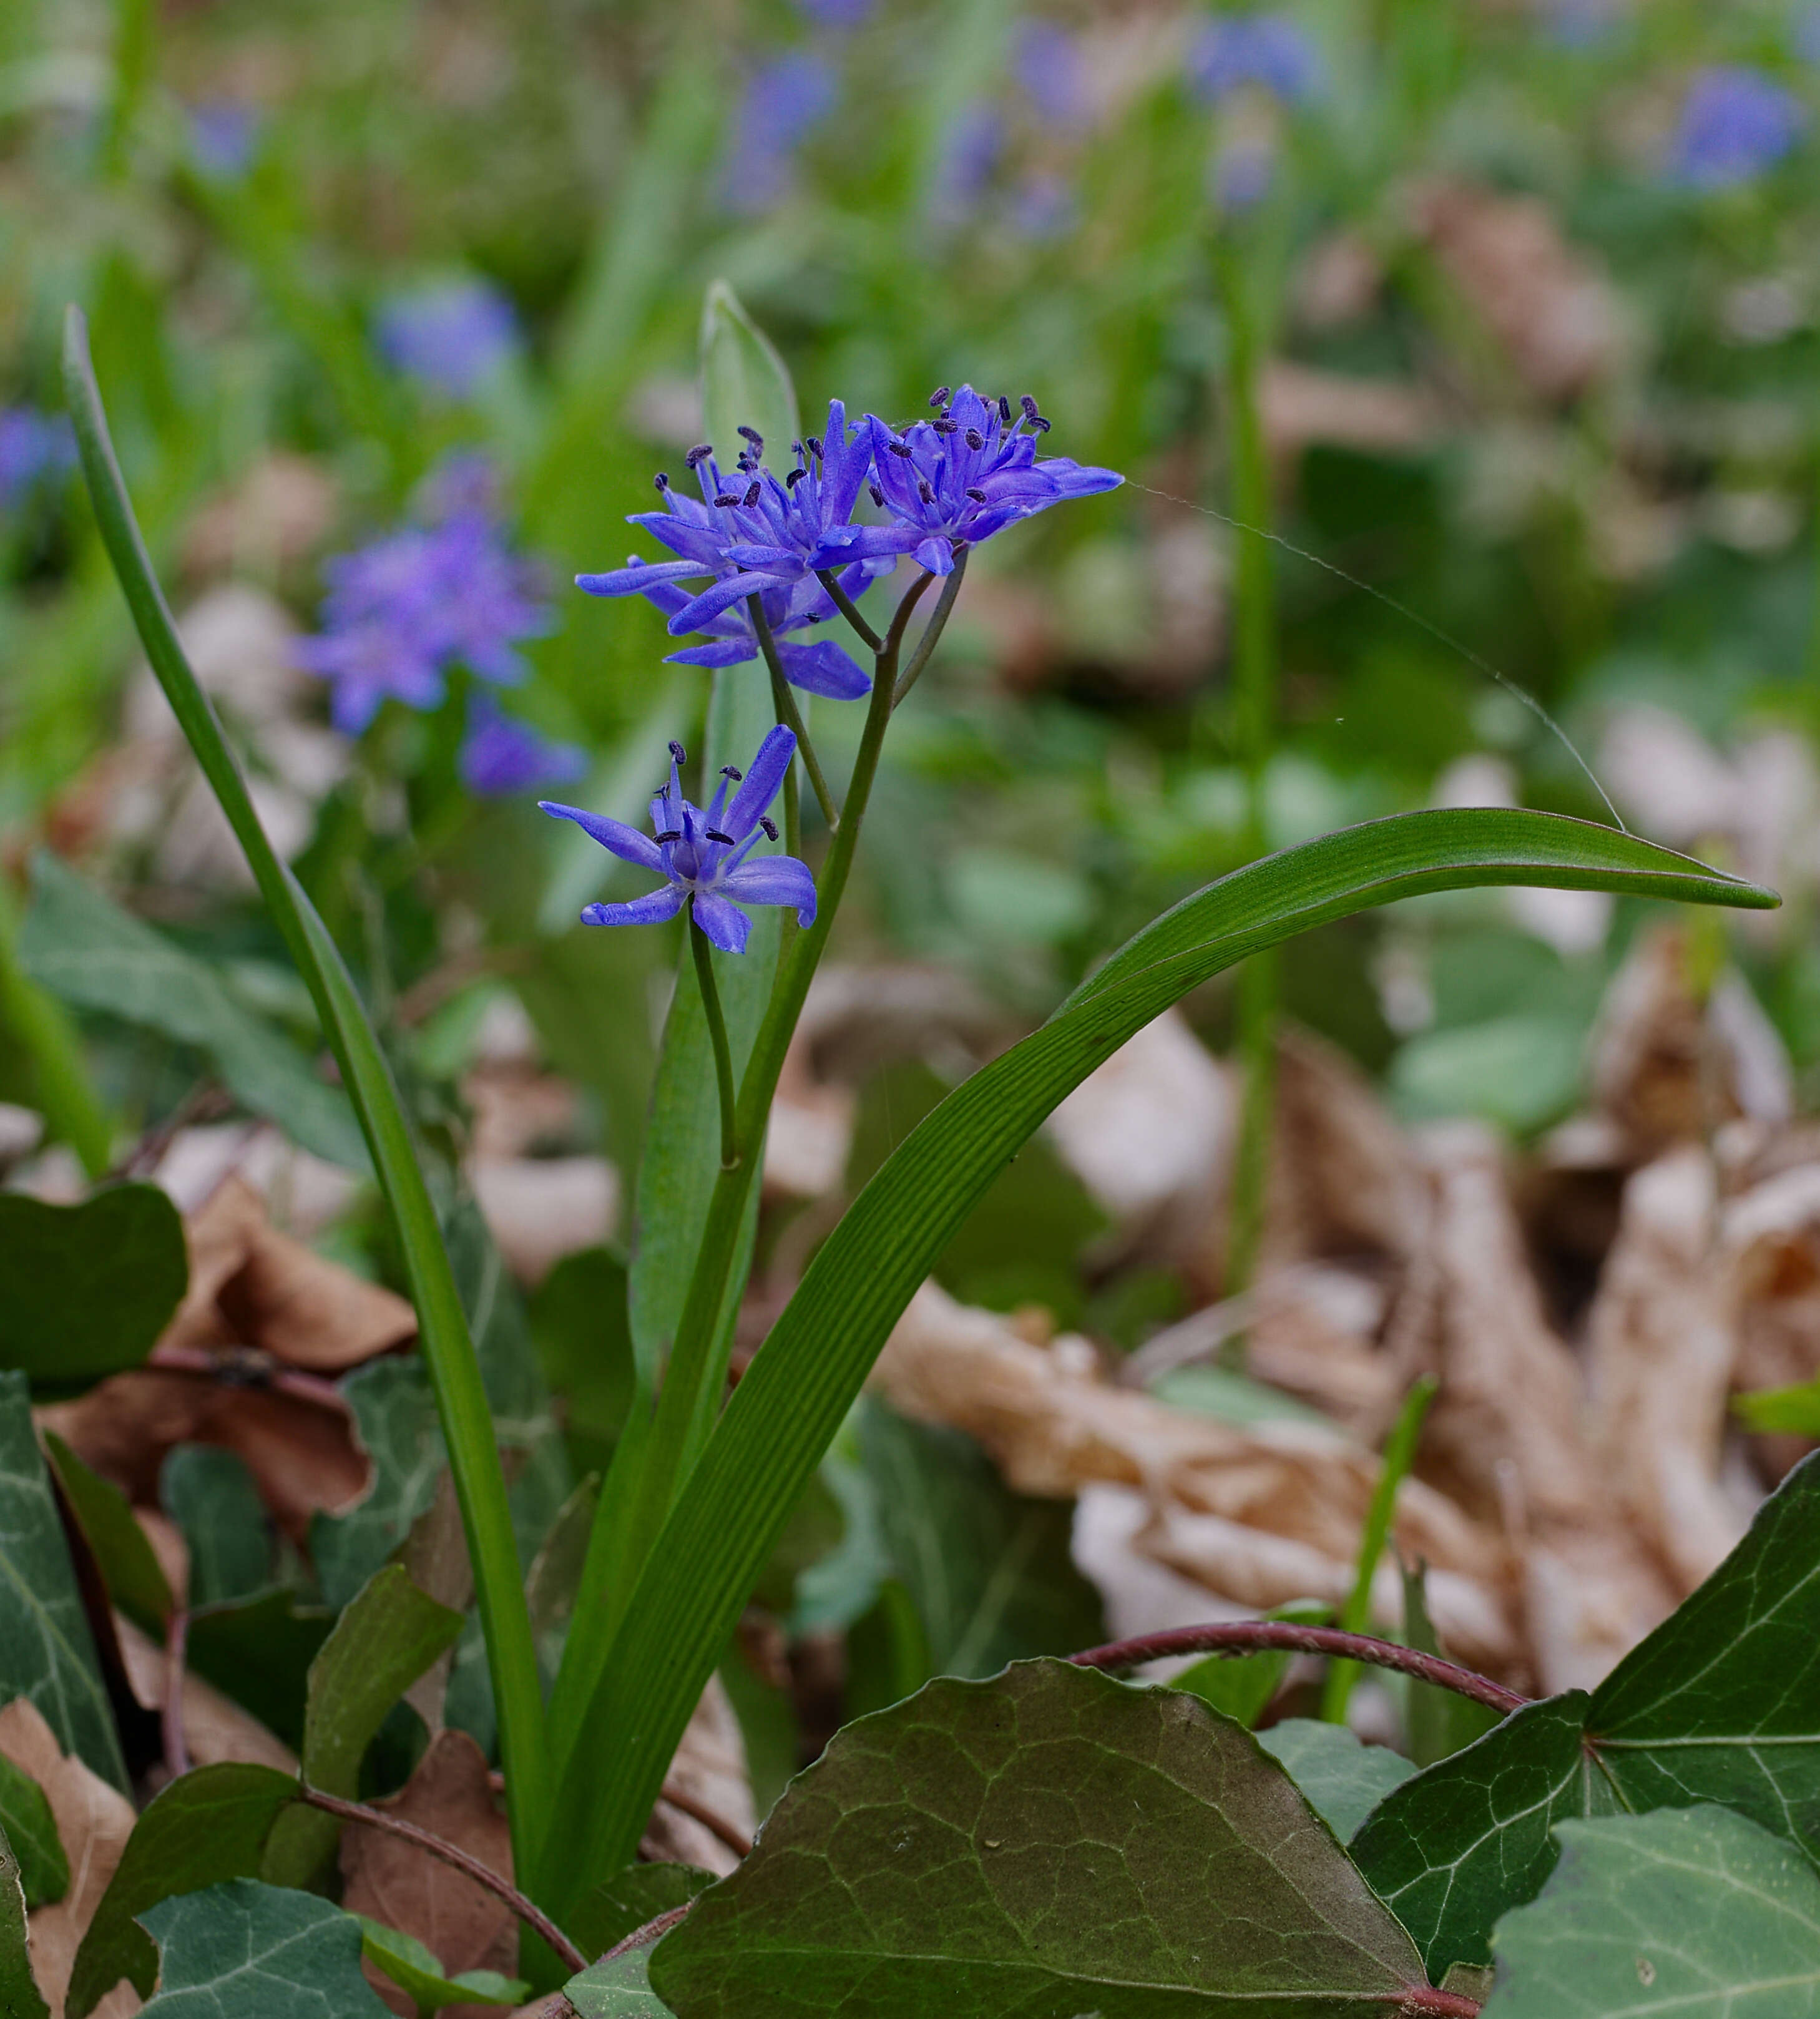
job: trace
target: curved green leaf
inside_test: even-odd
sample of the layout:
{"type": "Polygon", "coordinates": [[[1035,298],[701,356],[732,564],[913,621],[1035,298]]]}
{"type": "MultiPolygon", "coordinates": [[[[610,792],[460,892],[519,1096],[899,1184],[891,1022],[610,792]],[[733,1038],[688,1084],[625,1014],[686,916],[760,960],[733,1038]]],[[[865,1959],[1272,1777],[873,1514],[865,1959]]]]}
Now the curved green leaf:
{"type": "Polygon", "coordinates": [[[617,1736],[596,1752],[579,1748],[557,1795],[553,1842],[586,1849],[557,1879],[570,1896],[632,1856],[683,1721],[803,1486],[844,1418],[889,1332],[953,1234],[999,1173],[1064,1096],[1162,1010],[1226,967],[1294,933],[1408,895],[1493,884],[1604,889],[1686,901],[1764,909],[1777,903],[1773,894],[1627,835],[1581,821],[1516,809],[1419,811],[1349,828],[1245,866],[1179,904],[1122,949],[1043,1026],[958,1088],[919,1126],[876,1176],[818,1255],[741,1381],[648,1560],[593,1696],[587,1727],[617,1736]]]}
{"type": "Polygon", "coordinates": [[[61,1900],[67,1891],[71,1876],[67,1855],[48,1800],[38,1782],[3,1756],[0,1756],[0,1836],[15,1858],[27,1906],[32,1908],[61,1900]]]}
{"type": "Polygon", "coordinates": [[[3,1832],[0,1832],[0,2019],[49,2019],[49,2010],[36,1984],[28,1953],[27,1901],[22,1886],[20,1867],[3,1832]]]}
{"type": "Polygon", "coordinates": [[[1303,1717],[1281,1720],[1256,1735],[1261,1746],[1280,1761],[1304,1797],[1343,1844],[1377,1804],[1416,1771],[1412,1762],[1384,1745],[1364,1743],[1350,1727],[1303,1717]]]}
{"type": "Polygon", "coordinates": [[[159,1951],[159,1989],[143,2009],[156,2019],[382,2019],[386,2009],[361,1973],[361,1931],[358,1921],[327,1901],[306,1893],[239,1879],[161,1902],[143,1916],[144,1929],[159,1951]]]}

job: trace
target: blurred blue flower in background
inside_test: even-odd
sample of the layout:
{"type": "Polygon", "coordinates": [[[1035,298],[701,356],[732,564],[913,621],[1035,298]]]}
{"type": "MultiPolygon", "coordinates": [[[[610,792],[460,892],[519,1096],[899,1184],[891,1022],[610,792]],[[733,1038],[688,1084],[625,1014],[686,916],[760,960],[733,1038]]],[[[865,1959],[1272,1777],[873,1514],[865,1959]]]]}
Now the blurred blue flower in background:
{"type": "Polygon", "coordinates": [[[749,79],[735,119],[732,140],[723,171],[723,199],[730,211],[754,216],[772,207],[789,191],[792,158],[798,147],[833,108],[838,96],[838,80],[828,60],[810,49],[793,49],[765,62],[749,79]]]}
{"type": "Polygon", "coordinates": [[[854,29],[863,25],[876,10],[876,0],[797,0],[801,12],[818,27],[837,30],[854,29]]]}
{"type": "Polygon", "coordinates": [[[1263,89],[1285,103],[1295,103],[1313,96],[1319,80],[1319,61],[1314,45],[1300,27],[1286,15],[1260,13],[1223,17],[1209,22],[1191,43],[1185,61],[1189,82],[1198,96],[1215,103],[1249,86],[1263,89]]]}
{"type": "Polygon", "coordinates": [[[217,100],[193,107],[189,119],[190,149],[197,166],[205,174],[224,181],[240,179],[252,165],[263,123],[257,111],[242,102],[217,100]]]}
{"type": "Polygon", "coordinates": [[[328,563],[320,634],[299,641],[294,650],[298,664],[332,683],[331,717],[338,729],[351,736],[364,730],[389,696],[417,709],[433,709],[444,699],[446,671],[457,663],[495,684],[518,684],[528,671],[515,645],[552,629],[551,610],[538,593],[535,570],[507,546],[502,528],[487,511],[470,506],[451,511],[437,525],[407,527],[328,563]]]}
{"type": "Polygon", "coordinates": [[[976,213],[1004,154],[1007,124],[1002,108],[983,97],[970,101],[960,109],[945,131],[930,192],[930,215],[935,224],[951,227],[965,222],[976,213]]]}
{"type": "Polygon", "coordinates": [[[1039,169],[1032,171],[1021,180],[1015,192],[1010,214],[1011,227],[1020,237],[1039,244],[1060,236],[1075,222],[1076,207],[1074,190],[1068,178],[1057,172],[1039,169]]]}
{"type": "Polygon", "coordinates": [[[1227,216],[1238,216],[1255,208],[1268,194],[1274,171],[1277,150],[1268,139],[1260,136],[1238,138],[1220,147],[1212,164],[1209,193],[1216,209],[1227,216]]]}
{"type": "Polygon", "coordinates": [[[553,741],[521,721],[505,713],[486,691],[477,690],[469,698],[466,731],[458,760],[460,774],[468,789],[481,797],[502,797],[574,781],[586,772],[587,756],[578,745],[553,741]]]}
{"type": "Polygon", "coordinates": [[[457,399],[468,398],[516,352],[520,338],[517,317],[510,302],[496,287],[479,278],[455,281],[393,299],[382,307],[377,319],[376,335],[382,353],[395,368],[435,392],[457,399]]]}
{"type": "Polygon", "coordinates": [[[1820,3],[1806,6],[1796,17],[1793,25],[1792,43],[1795,53],[1807,61],[1820,64],[1820,3]]]}
{"type": "Polygon", "coordinates": [[[1733,186],[1752,179],[1783,158],[1795,147],[1807,121],[1807,110],[1798,98],[1760,71],[1746,66],[1713,66],[1696,74],[1685,97],[1670,150],[1670,170],[1677,181],[1706,190],[1733,186]]]}
{"type": "Polygon", "coordinates": [[[1024,23],[1019,32],[1013,56],[1013,73],[1040,118],[1050,126],[1068,129],[1084,124],[1088,114],[1088,94],[1081,50],[1075,36],[1057,24],[1043,20],[1024,23]]]}
{"type": "Polygon", "coordinates": [[[32,407],[20,406],[0,411],[0,511],[13,511],[37,489],[71,469],[77,459],[74,434],[66,415],[47,414],[32,407]]]}

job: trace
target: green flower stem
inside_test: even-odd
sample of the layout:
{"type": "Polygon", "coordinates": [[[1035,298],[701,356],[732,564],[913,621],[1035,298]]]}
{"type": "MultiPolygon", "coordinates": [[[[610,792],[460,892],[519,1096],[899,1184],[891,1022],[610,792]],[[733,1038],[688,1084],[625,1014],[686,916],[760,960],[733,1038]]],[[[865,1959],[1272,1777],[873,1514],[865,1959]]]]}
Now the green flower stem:
{"type": "Polygon", "coordinates": [[[14,952],[16,924],[10,890],[0,881],[0,1020],[31,1060],[37,1098],[52,1133],[73,1148],[89,1179],[98,1181],[111,1169],[114,1125],[89,1074],[75,1027],[63,1006],[24,973],[14,952]]]}
{"type": "Polygon", "coordinates": [[[836,571],[832,570],[818,570],[818,579],[857,634],[875,655],[883,648],[883,640],[840,585],[836,571]]]}
{"type": "MultiPolygon", "coordinates": [[[[1231,512],[1240,524],[1235,586],[1232,736],[1246,783],[1245,849],[1249,857],[1262,857],[1267,849],[1266,782],[1274,724],[1277,659],[1274,564],[1266,531],[1271,509],[1270,473],[1259,398],[1260,343],[1246,263],[1231,245],[1220,245],[1215,256],[1228,335],[1227,401],[1231,452],[1231,512]]],[[[1238,1295],[1251,1283],[1262,1234],[1275,1090],[1275,1042],[1279,1004],[1278,960],[1274,951],[1249,961],[1238,976],[1239,1048],[1243,1076],[1243,1099],[1232,1181],[1224,1294],[1238,1295]]],[[[1241,1336],[1231,1357],[1243,1357],[1241,1336]]]]}
{"type": "MultiPolygon", "coordinates": [[[[642,1564],[715,1419],[701,1394],[727,1298],[738,1292],[731,1280],[751,1187],[763,1159],[755,1153],[720,1173],[711,1198],[698,1258],[636,1475],[609,1523],[597,1519],[549,1711],[552,1756],[560,1777],[582,1737],[582,1724],[642,1564]]],[[[816,921],[786,947],[767,1012],[754,1042],[740,1091],[734,1127],[739,1143],[760,1144],[785,1056],[844,893],[891,713],[904,634],[914,608],[935,578],[926,573],[905,593],[877,657],[871,698],[843,811],[819,881],[816,921]]],[[[560,1847],[546,1846],[546,1869],[560,1847]]]]}
{"type": "Polygon", "coordinates": [[[736,1125],[736,1095],[729,1040],[712,963],[712,946],[694,919],[691,898],[687,926],[706,1020],[715,1056],[721,1121],[721,1162],[723,1171],[734,1169],[741,1162],[740,1140],[736,1125]]]}
{"type": "Polygon", "coordinates": [[[187,662],[149,560],[109,438],[80,310],[71,307],[66,325],[65,376],[68,402],[100,528],[152,666],[307,985],[365,1136],[379,1183],[393,1215],[467,1539],[495,1699],[515,1858],[528,1870],[545,1833],[550,1792],[538,1673],[502,1470],[480,1370],[411,1133],[383,1052],[335,942],[290,869],[271,849],[218,717],[187,662]]]}
{"type": "MultiPolygon", "coordinates": [[[[1340,1632],[1350,1635],[1361,1634],[1369,1622],[1372,1580],[1391,1529],[1398,1491],[1411,1470],[1423,1425],[1439,1384],[1434,1376],[1424,1375],[1414,1382],[1386,1442],[1379,1474],[1363,1528],[1354,1584],[1336,1622],[1340,1632]]],[[[1330,1662],[1325,1683],[1319,1716],[1327,1721],[1343,1724],[1358,1666],[1355,1660],[1341,1658],[1330,1662]]]]}
{"type": "Polygon", "coordinates": [[[796,737],[798,752],[831,832],[839,829],[839,817],[793,694],[786,679],[774,636],[757,593],[747,599],[754,629],[770,673],[774,703],[779,720],[796,737]]]}
{"type": "Polygon", "coordinates": [[[893,710],[903,701],[926,667],[955,605],[965,574],[969,550],[964,545],[954,549],[952,571],[944,578],[937,605],[909,662],[895,685],[892,701],[893,710]]]}

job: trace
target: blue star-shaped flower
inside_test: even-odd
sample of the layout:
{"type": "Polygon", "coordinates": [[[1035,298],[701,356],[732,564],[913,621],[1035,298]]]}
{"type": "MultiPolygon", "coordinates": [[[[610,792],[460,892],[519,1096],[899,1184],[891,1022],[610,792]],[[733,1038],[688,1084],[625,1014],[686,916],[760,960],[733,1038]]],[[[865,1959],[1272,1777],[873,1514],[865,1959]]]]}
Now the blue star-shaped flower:
{"type": "Polygon", "coordinates": [[[713,945],[730,954],[745,951],[751,923],[739,906],[753,904],[794,906],[801,926],[813,924],[818,904],[814,879],[807,865],[788,855],[747,859],[761,833],[774,840],[777,829],[765,816],[789,770],[796,745],[791,730],[779,726],[769,733],[746,774],[728,767],[705,813],[683,798],[679,768],[685,753],[673,742],[670,780],[651,804],[654,840],[623,823],[563,804],[540,802],[546,813],[572,821],[615,856],[665,878],[664,887],[629,902],[590,904],[580,914],[582,923],[604,926],[659,923],[676,916],[686,901],[692,901],[692,917],[713,945]]]}
{"type": "Polygon", "coordinates": [[[1050,425],[1027,394],[1017,411],[1006,397],[989,403],[964,384],[951,399],[945,387],[933,398],[938,415],[901,432],[869,415],[877,501],[897,523],[885,526],[845,526],[828,531],[813,560],[818,568],[876,560],[908,553],[933,575],[950,574],[956,548],[975,546],[1010,525],[1060,502],[1110,490],[1125,480],[1118,473],[1060,458],[1038,459],[1036,444],[1050,425]]]}

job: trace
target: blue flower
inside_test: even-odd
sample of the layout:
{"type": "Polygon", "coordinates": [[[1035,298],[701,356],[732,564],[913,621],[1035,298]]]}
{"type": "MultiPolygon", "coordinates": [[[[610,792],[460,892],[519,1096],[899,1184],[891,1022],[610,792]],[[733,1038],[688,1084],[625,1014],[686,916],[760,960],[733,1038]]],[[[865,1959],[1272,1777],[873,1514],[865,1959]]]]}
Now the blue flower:
{"type": "Polygon", "coordinates": [[[1013,54],[1013,72],[1039,118],[1051,127],[1071,129],[1084,123],[1088,111],[1086,84],[1079,46],[1075,37],[1055,22],[1035,20],[1025,23],[1019,33],[1013,54]]]}
{"type": "Polygon", "coordinates": [[[1209,190],[1216,208],[1231,217],[1254,208],[1268,194],[1274,172],[1276,157],[1274,145],[1266,137],[1255,136],[1234,140],[1220,150],[1212,165],[1209,190]]]}
{"type": "Polygon", "coordinates": [[[469,790],[484,798],[515,796],[538,788],[569,783],[579,778],[586,768],[586,755],[578,746],[549,741],[526,723],[502,712],[489,694],[477,690],[470,699],[466,730],[458,760],[460,774],[469,790]]]}
{"type": "Polygon", "coordinates": [[[0,510],[14,509],[41,486],[72,468],[77,457],[74,435],[67,417],[24,406],[0,411],[0,510]]]}
{"type": "Polygon", "coordinates": [[[1317,53],[1302,30],[1287,15],[1258,13],[1226,17],[1208,23],[1191,45],[1186,60],[1189,80],[1198,96],[1215,103],[1250,85],[1260,88],[1288,104],[1299,102],[1313,95],[1320,78],[1317,53]]]}
{"type": "Polygon", "coordinates": [[[714,946],[731,954],[745,951],[750,924],[740,904],[793,905],[802,926],[814,923],[818,899],[813,875],[805,863],[786,855],[747,859],[761,833],[774,841],[777,831],[765,814],[788,773],[796,740],[786,727],[770,730],[745,774],[728,767],[705,813],[683,799],[678,772],[685,752],[673,742],[670,780],[650,807],[655,840],[619,821],[557,803],[539,802],[546,813],[572,821],[618,858],[665,877],[665,886],[647,896],[624,903],[590,904],[580,914],[582,923],[607,926],[659,923],[673,917],[691,900],[694,919],[714,946]]]}
{"type": "Polygon", "coordinates": [[[955,226],[966,221],[977,209],[997,169],[1006,146],[1006,122],[1002,109],[986,99],[974,99],[963,107],[945,131],[932,184],[930,205],[930,217],[939,225],[955,226]]]}
{"type": "Polygon", "coordinates": [[[863,25],[876,9],[877,0],[797,0],[802,12],[817,26],[833,30],[852,29],[863,25]]]}
{"type": "Polygon", "coordinates": [[[772,207],[789,191],[792,158],[803,139],[827,116],[836,102],[838,85],[833,69],[824,57],[810,50],[791,50],[771,60],[753,73],[745,87],[723,172],[723,198],[729,210],[752,216],[772,207]]]}
{"type": "Polygon", "coordinates": [[[252,107],[232,100],[218,100],[196,105],[190,113],[190,142],[195,162],[205,175],[225,181],[238,180],[251,166],[260,135],[261,116],[252,107]]]}
{"type": "Polygon", "coordinates": [[[1696,188],[1713,190],[1746,182],[1775,165],[1794,147],[1807,122],[1807,109],[1796,96],[1760,71],[1745,66],[1713,66],[1697,73],[1687,95],[1670,151],[1671,171],[1676,179],[1696,188]]]}
{"type": "Polygon", "coordinates": [[[936,420],[919,422],[900,433],[873,415],[866,418],[872,437],[876,500],[897,522],[888,526],[847,526],[827,534],[815,562],[820,567],[910,553],[931,574],[950,574],[956,548],[974,546],[1012,524],[1062,501],[1110,490],[1125,480],[1118,473],[1059,458],[1038,459],[1035,444],[1050,426],[1028,394],[1015,412],[1008,397],[988,403],[965,384],[952,397],[944,386],[930,402],[940,408],[936,420]]]}
{"type": "Polygon", "coordinates": [[[451,282],[395,299],[382,309],[376,333],[382,353],[393,366],[432,390],[455,399],[467,399],[511,357],[518,347],[518,324],[510,302],[495,287],[477,279],[451,282]]]}

